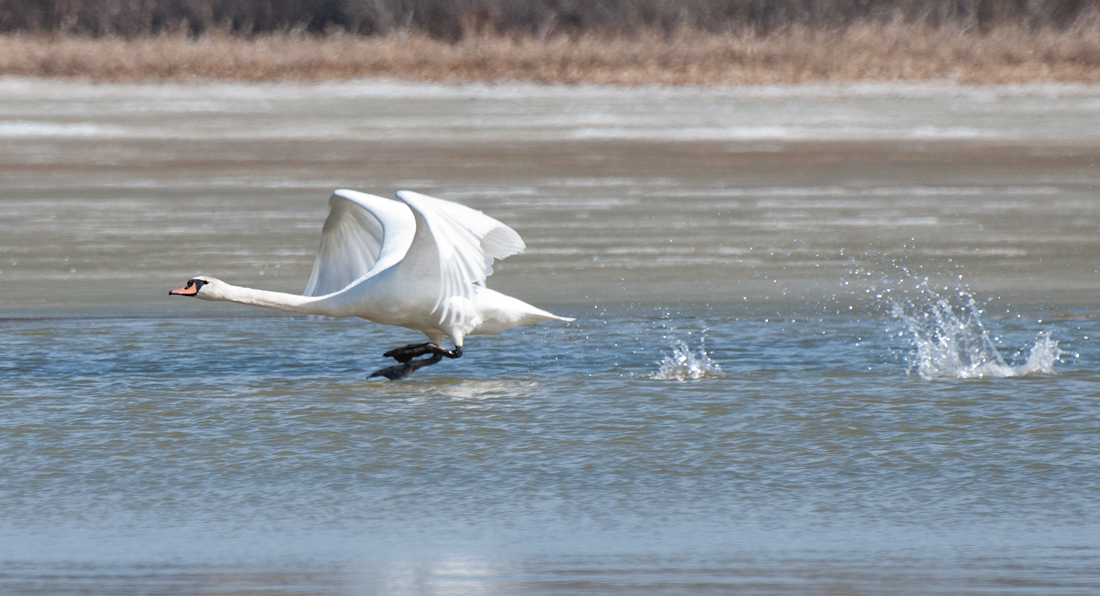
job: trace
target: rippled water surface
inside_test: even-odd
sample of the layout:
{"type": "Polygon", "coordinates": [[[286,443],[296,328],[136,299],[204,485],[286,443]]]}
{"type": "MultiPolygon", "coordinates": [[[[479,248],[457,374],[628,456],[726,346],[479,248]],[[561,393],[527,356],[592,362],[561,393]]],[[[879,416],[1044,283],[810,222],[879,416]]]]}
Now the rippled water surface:
{"type": "Polygon", "coordinates": [[[976,88],[930,85],[723,89],[451,87],[375,82],[306,86],[127,86],[0,80],[0,592],[7,594],[710,594],[1094,594],[1100,592],[1100,307],[1100,198],[1100,89],[1068,86],[976,88]],[[466,203],[514,226],[529,250],[498,265],[489,286],[578,320],[471,338],[463,358],[422,370],[404,382],[366,381],[386,349],[418,339],[412,332],[352,320],[313,320],[165,295],[197,271],[247,286],[300,292],[308,277],[331,190],[342,186],[383,194],[407,188],[466,203]]]}

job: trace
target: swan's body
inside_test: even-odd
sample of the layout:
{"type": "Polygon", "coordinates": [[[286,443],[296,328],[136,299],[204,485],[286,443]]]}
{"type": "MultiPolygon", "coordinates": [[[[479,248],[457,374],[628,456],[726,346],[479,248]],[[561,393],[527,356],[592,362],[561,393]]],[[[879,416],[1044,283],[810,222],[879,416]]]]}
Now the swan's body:
{"type": "Polygon", "coordinates": [[[492,261],[524,251],[523,241],[515,231],[500,222],[465,206],[407,191],[396,193],[401,202],[349,190],[337,190],[330,199],[330,212],[323,227],[320,250],[303,296],[234,286],[211,277],[198,276],[170,294],[225,301],[306,314],[339,317],[359,317],[379,323],[422,331],[431,343],[390,351],[403,364],[378,371],[374,374],[399,379],[423,365],[437,363],[442,356],[459,357],[466,335],[492,333],[545,320],[571,321],[485,287],[485,280],[492,272],[492,261]],[[445,336],[454,342],[454,351],[441,348],[445,336]],[[413,356],[432,354],[430,359],[412,361],[413,356]]]}

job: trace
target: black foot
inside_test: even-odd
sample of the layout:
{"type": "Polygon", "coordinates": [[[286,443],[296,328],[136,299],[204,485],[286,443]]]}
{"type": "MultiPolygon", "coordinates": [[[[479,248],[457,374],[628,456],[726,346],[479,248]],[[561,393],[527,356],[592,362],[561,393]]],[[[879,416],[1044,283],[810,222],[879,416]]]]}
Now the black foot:
{"type": "Polygon", "coordinates": [[[372,373],[368,378],[372,378],[381,376],[391,380],[399,380],[407,377],[420,368],[438,363],[443,357],[458,358],[462,355],[462,346],[457,346],[452,350],[447,350],[429,342],[421,344],[413,344],[394,349],[386,352],[383,357],[391,357],[397,360],[400,364],[381,369],[372,373]],[[429,357],[416,360],[413,358],[430,353],[429,357]]]}
{"type": "Polygon", "coordinates": [[[447,350],[429,342],[420,344],[412,344],[390,350],[383,354],[384,357],[391,357],[402,363],[408,363],[415,357],[428,354],[441,357],[456,358],[462,356],[462,349],[460,346],[452,350],[447,350]]]}
{"type": "Polygon", "coordinates": [[[381,376],[391,380],[397,380],[406,378],[419,368],[437,363],[443,358],[439,355],[434,355],[424,359],[407,361],[403,363],[378,370],[372,373],[368,378],[372,378],[381,376]]]}

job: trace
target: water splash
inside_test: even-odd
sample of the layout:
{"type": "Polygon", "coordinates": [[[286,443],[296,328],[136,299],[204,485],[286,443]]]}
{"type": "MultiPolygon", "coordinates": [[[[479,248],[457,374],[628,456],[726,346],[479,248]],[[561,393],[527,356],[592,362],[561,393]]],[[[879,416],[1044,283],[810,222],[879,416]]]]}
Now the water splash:
{"type": "Polygon", "coordinates": [[[914,368],[922,378],[959,378],[1014,377],[1032,374],[1051,374],[1062,353],[1049,331],[1042,331],[1028,350],[1028,358],[1021,364],[1007,362],[997,346],[999,339],[990,332],[982,321],[983,304],[957,279],[952,285],[932,285],[927,277],[918,277],[902,267],[907,276],[904,290],[892,293],[889,288],[876,295],[890,304],[890,315],[904,324],[905,332],[915,351],[909,358],[911,373],[914,368]]]}
{"type": "Polygon", "coordinates": [[[705,349],[705,340],[701,341],[700,347],[697,352],[692,350],[688,344],[680,340],[673,340],[670,345],[673,351],[672,355],[665,355],[659,365],[659,369],[651,378],[658,380],[676,380],[681,381],[708,378],[721,378],[725,376],[719,365],[708,356],[705,349]]]}

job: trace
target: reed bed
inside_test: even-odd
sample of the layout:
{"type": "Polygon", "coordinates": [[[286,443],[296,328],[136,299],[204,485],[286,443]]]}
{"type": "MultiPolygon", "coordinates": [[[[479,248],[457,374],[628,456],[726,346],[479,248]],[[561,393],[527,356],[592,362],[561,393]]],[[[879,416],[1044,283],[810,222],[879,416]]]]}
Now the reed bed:
{"type": "Polygon", "coordinates": [[[364,36],[337,31],[322,35],[281,33],[241,36],[215,32],[194,36],[179,33],[131,38],[31,33],[0,34],[0,75],[85,78],[97,81],[274,81],[278,80],[317,81],[369,77],[389,77],[419,81],[464,82],[530,81],[548,83],[707,85],[912,80],[949,80],[972,84],[1047,81],[1100,82],[1100,27],[1088,22],[1061,29],[1003,25],[981,32],[969,28],[896,22],[855,24],[842,28],[785,27],[766,35],[705,32],[697,29],[651,30],[630,34],[588,33],[546,36],[482,33],[451,40],[417,32],[364,36]]]}

